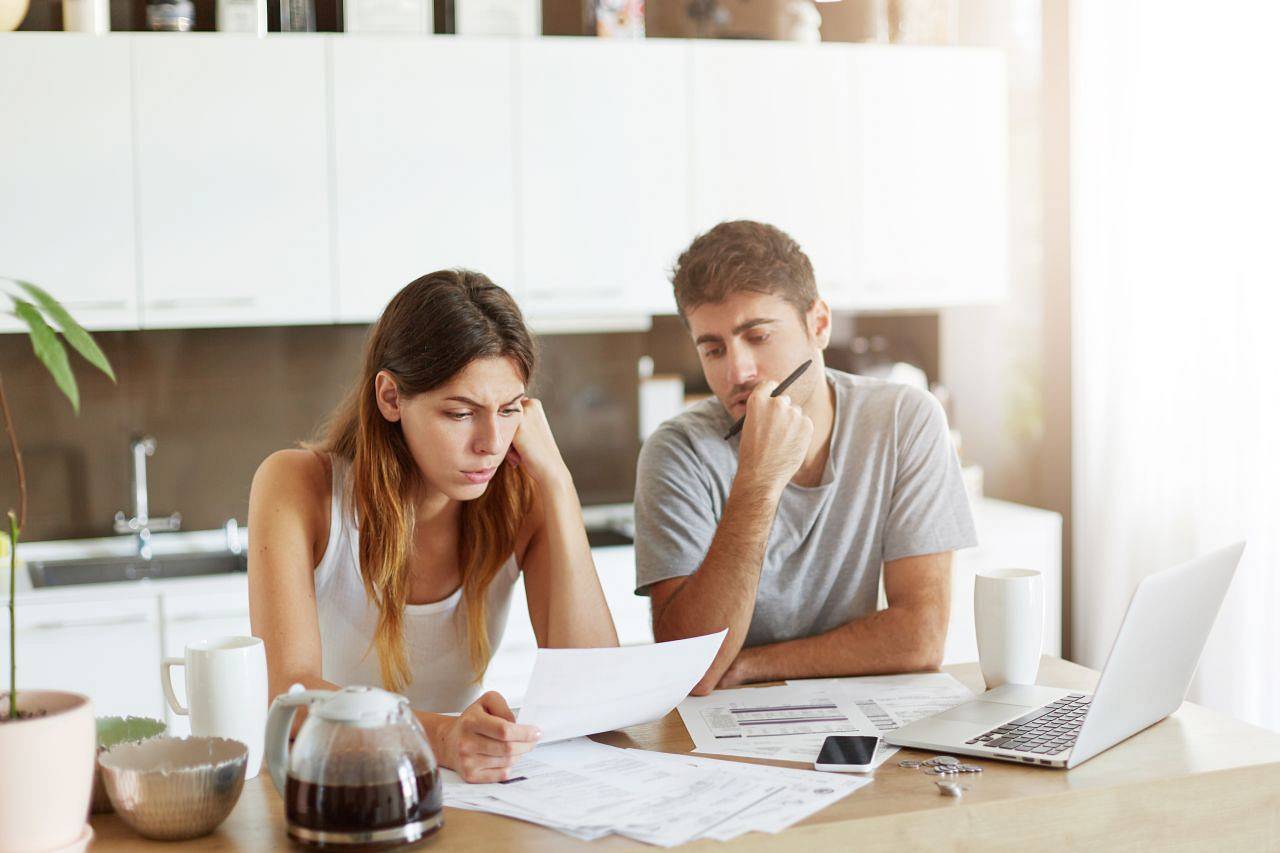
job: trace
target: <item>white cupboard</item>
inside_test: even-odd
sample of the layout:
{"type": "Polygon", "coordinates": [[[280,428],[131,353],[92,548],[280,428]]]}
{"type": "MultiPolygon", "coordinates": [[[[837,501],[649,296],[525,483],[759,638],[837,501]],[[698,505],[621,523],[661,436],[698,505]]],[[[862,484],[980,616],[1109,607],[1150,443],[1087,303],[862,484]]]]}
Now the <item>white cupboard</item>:
{"type": "MultiPolygon", "coordinates": [[[[138,327],[135,249],[130,69],[130,46],[127,40],[52,33],[27,33],[5,39],[0,47],[0,221],[0,274],[33,282],[56,295],[82,324],[91,329],[138,327]]],[[[0,320],[0,331],[26,328],[6,312],[0,320]]]]}
{"type": "MultiPolygon", "coordinates": [[[[155,596],[104,602],[87,598],[80,601],[49,603],[28,600],[20,602],[17,612],[18,648],[18,688],[64,690],[84,694],[91,699],[95,715],[141,715],[162,718],[162,693],[159,680],[160,620],[155,596]]],[[[0,663],[4,684],[8,684],[9,650],[7,638],[0,645],[0,663]]]]}
{"type": "Polygon", "coordinates": [[[184,34],[180,37],[133,36],[139,268],[143,327],[306,324],[332,321],[327,103],[325,42],[318,39],[262,39],[223,34],[184,34]]]}
{"type": "MultiPolygon", "coordinates": [[[[163,657],[184,658],[187,644],[218,637],[251,635],[247,596],[247,575],[231,575],[226,578],[226,590],[185,593],[163,594],[160,599],[163,629],[162,647],[163,657]]],[[[165,716],[171,734],[182,736],[190,734],[190,717],[178,714],[166,703],[165,716]]],[[[170,668],[175,695],[186,707],[190,705],[185,686],[185,666],[170,668]]]]}
{"type": "Polygon", "coordinates": [[[619,329],[674,310],[667,272],[692,237],[723,220],[746,217],[774,223],[795,237],[813,262],[819,289],[838,309],[924,308],[998,301],[1007,289],[1008,131],[1004,57],[991,49],[760,42],[303,35],[133,34],[94,39],[65,34],[16,33],[0,36],[0,213],[0,271],[43,283],[94,328],[146,328],[371,321],[400,287],[424,272],[455,265],[479,269],[514,293],[536,328],[619,329]]]}
{"type": "Polygon", "coordinates": [[[1050,511],[992,499],[985,499],[975,503],[973,508],[979,543],[977,547],[956,551],[952,573],[950,622],[944,657],[944,664],[977,661],[974,607],[974,579],[979,572],[1012,568],[1034,569],[1042,574],[1045,610],[1042,653],[1058,656],[1062,654],[1062,572],[1061,568],[1062,520],[1060,515],[1050,511]]]}
{"type": "Polygon", "coordinates": [[[680,42],[616,42],[594,39],[546,39],[518,42],[517,147],[522,307],[532,318],[629,314],[675,313],[667,272],[689,239],[688,126],[687,80],[688,46],[680,42]]]}
{"type": "Polygon", "coordinates": [[[848,196],[858,228],[854,259],[856,274],[848,280],[845,299],[850,307],[869,309],[933,307],[965,303],[996,302],[1007,290],[1008,147],[1004,66],[1001,57],[984,50],[894,47],[869,47],[848,54],[852,114],[853,187],[848,196]]]}
{"type": "Polygon", "coordinates": [[[858,233],[849,175],[858,152],[851,150],[849,124],[851,117],[845,49],[833,46],[814,47],[775,43],[766,51],[749,42],[699,42],[693,47],[691,163],[694,230],[701,233],[722,220],[747,218],[774,224],[794,238],[813,263],[819,291],[834,298],[855,274],[852,248],[858,233]]]}
{"type": "Polygon", "coordinates": [[[471,267],[518,294],[513,136],[513,46],[505,40],[411,39],[349,36],[331,41],[333,85],[335,259],[337,283],[337,319],[342,322],[368,322],[377,318],[388,301],[403,285],[428,272],[447,267],[471,267]]]}

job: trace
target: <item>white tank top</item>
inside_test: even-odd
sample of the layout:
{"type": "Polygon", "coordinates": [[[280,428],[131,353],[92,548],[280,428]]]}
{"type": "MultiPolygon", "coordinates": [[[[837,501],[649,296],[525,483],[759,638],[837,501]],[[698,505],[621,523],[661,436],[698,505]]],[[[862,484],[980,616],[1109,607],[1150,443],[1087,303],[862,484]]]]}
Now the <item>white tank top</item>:
{"type": "MultiPolygon", "coordinates": [[[[378,616],[377,608],[367,597],[359,571],[358,528],[353,514],[345,511],[346,460],[330,456],[332,467],[331,517],[327,547],[313,574],[322,647],[323,679],[341,685],[382,685],[378,656],[373,642],[378,616]]],[[[412,681],[401,691],[415,710],[430,712],[461,711],[482,693],[470,664],[465,605],[460,587],[441,601],[404,606],[404,643],[412,681]]],[[[487,592],[487,620],[490,648],[496,651],[504,632],[513,589],[519,571],[513,554],[498,571],[487,592]]]]}

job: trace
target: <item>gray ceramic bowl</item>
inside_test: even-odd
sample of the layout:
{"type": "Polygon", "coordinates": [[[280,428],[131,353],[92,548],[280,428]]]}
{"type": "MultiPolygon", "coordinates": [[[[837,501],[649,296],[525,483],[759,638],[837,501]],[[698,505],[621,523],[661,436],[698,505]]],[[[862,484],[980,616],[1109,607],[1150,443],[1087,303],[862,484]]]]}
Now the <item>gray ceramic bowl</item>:
{"type": "Polygon", "coordinates": [[[247,747],[239,741],[207,737],[174,738],[165,736],[153,738],[143,742],[119,744],[103,752],[98,759],[108,796],[117,814],[133,829],[145,837],[161,840],[185,840],[210,833],[227,817],[238,800],[244,784],[248,754],[247,747]]]}

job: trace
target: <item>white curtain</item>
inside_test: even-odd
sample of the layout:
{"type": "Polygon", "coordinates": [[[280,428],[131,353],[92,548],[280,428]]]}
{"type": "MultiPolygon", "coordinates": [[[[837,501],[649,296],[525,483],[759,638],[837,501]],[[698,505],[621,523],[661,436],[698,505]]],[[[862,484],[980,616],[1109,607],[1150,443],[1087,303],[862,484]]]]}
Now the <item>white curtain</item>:
{"type": "Polygon", "coordinates": [[[1145,575],[1238,539],[1248,539],[1246,554],[1204,654],[1189,698],[1257,724],[1280,730],[1280,51],[1280,4],[1241,0],[1214,3],[1149,0],[1077,0],[1071,5],[1071,109],[1074,573],[1071,599],[1074,658],[1091,667],[1102,666],[1135,584],[1145,575]]]}

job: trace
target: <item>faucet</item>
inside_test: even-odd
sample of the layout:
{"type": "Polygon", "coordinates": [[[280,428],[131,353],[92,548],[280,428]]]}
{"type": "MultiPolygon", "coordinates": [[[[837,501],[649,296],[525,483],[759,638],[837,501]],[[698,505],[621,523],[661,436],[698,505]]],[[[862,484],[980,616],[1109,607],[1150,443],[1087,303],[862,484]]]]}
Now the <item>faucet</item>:
{"type": "Polygon", "coordinates": [[[153,532],[177,531],[181,527],[181,515],[176,512],[166,517],[155,519],[150,518],[149,513],[146,473],[146,459],[154,454],[157,440],[151,436],[142,436],[131,441],[131,449],[133,466],[132,477],[134,496],[133,518],[126,517],[122,510],[115,514],[114,529],[119,534],[131,533],[135,535],[138,556],[144,560],[152,560],[151,536],[153,532]]]}

